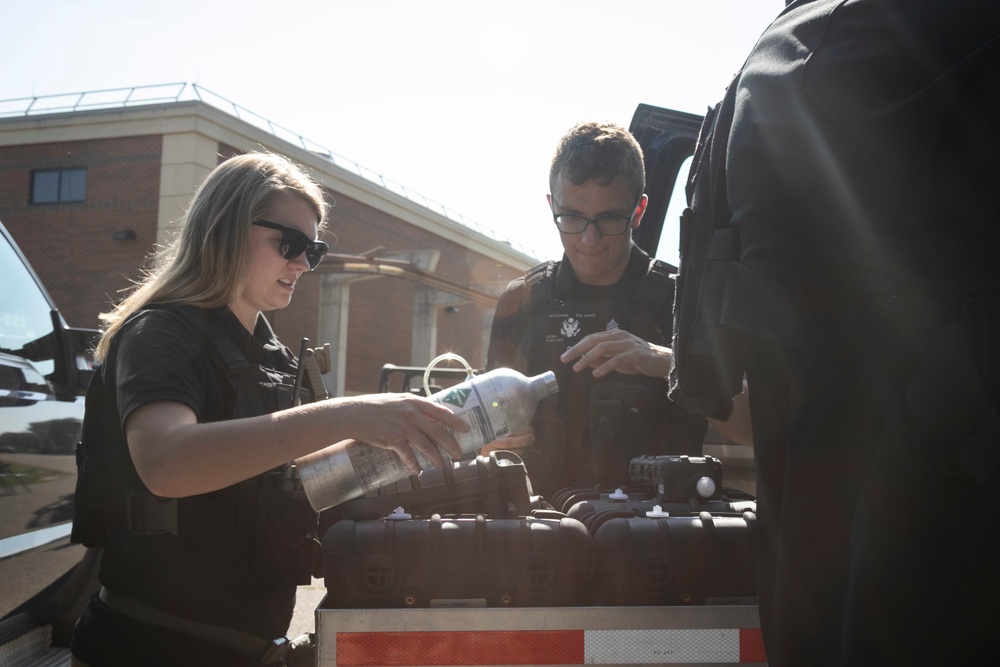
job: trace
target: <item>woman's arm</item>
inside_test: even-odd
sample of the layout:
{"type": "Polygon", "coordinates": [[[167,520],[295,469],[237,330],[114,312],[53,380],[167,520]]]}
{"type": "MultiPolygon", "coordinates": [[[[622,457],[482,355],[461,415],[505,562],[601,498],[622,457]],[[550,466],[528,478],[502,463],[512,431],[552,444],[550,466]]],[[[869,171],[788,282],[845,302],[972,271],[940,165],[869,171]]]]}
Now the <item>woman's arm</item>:
{"type": "Polygon", "coordinates": [[[194,411],[184,404],[171,401],[155,401],[136,408],[125,420],[125,433],[131,455],[139,476],[153,494],[164,497],[182,497],[214,491],[239,482],[344,439],[351,438],[396,451],[413,473],[419,470],[411,446],[418,449],[440,465],[443,459],[435,443],[456,459],[462,454],[456,439],[443,425],[462,432],[468,431],[468,426],[447,408],[427,399],[407,394],[375,394],[363,396],[331,399],[261,416],[198,424],[194,411]]]}

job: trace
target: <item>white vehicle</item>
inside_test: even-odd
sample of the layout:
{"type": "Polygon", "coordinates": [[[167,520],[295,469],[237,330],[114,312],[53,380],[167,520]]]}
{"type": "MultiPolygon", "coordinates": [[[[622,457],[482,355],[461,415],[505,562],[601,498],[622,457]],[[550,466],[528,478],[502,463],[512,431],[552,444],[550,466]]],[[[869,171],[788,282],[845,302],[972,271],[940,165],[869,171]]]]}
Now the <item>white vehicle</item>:
{"type": "Polygon", "coordinates": [[[84,602],[94,588],[97,558],[82,546],[69,544],[76,476],[75,448],[80,436],[84,406],[82,395],[93,371],[86,355],[97,331],[69,327],[6,228],[0,222],[0,583],[0,664],[35,664],[33,656],[48,659],[64,654],[68,665],[68,650],[49,650],[50,644],[65,644],[84,602]]]}

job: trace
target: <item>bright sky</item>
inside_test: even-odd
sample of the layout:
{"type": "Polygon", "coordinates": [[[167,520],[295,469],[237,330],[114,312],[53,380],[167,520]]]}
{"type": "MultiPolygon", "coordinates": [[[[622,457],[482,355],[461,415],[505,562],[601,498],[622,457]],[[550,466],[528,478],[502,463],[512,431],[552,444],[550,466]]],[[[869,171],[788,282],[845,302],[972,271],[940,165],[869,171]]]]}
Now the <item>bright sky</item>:
{"type": "Polygon", "coordinates": [[[458,212],[546,258],[559,258],[562,250],[546,204],[548,166],[556,140],[575,122],[592,119],[611,120],[627,127],[640,102],[701,114],[718,99],[764,28],[784,6],[784,0],[242,0],[33,0],[22,2],[7,1],[0,24],[4,66],[0,84],[0,99],[190,81],[458,212]]]}

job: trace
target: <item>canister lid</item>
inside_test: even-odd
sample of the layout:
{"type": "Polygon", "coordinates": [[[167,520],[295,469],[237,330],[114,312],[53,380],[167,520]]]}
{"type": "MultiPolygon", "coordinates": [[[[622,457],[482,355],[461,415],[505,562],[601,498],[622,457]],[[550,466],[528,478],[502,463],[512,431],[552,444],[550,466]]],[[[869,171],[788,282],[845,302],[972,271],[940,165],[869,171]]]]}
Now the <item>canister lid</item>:
{"type": "Polygon", "coordinates": [[[616,488],[616,490],[608,496],[609,500],[619,502],[626,501],[629,499],[629,495],[620,488],[616,488]]]}
{"type": "Polygon", "coordinates": [[[408,520],[412,518],[410,514],[405,512],[401,505],[393,510],[393,512],[386,516],[387,520],[397,521],[404,520],[408,520]]]}
{"type": "Polygon", "coordinates": [[[652,510],[646,511],[646,517],[651,518],[667,518],[670,516],[669,512],[663,511],[662,506],[658,505],[655,505],[652,510]]]}

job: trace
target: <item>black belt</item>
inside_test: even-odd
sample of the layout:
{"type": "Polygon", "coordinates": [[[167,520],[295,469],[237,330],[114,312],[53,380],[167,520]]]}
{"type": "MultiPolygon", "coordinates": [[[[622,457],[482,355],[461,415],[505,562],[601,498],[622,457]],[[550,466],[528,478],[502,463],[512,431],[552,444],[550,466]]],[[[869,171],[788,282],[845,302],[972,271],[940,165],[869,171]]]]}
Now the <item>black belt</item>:
{"type": "Polygon", "coordinates": [[[210,624],[183,618],[153,608],[141,602],[115,593],[103,586],[99,593],[100,599],[114,610],[142,623],[174,631],[221,645],[234,650],[242,655],[263,665],[269,665],[280,662],[289,649],[289,642],[287,637],[269,640],[235,629],[210,624]]]}

